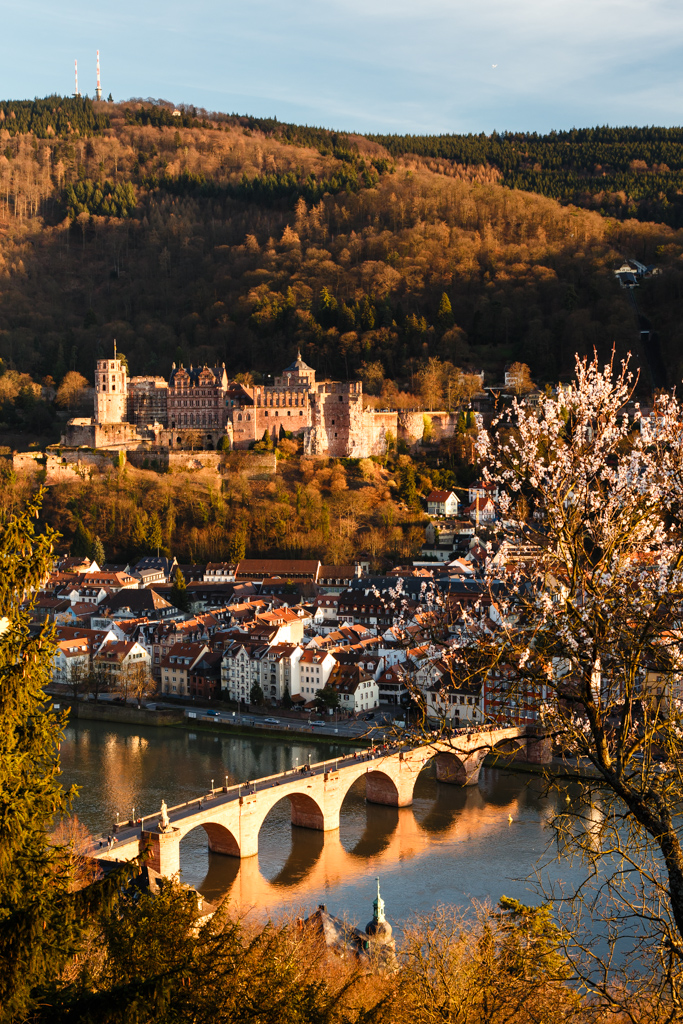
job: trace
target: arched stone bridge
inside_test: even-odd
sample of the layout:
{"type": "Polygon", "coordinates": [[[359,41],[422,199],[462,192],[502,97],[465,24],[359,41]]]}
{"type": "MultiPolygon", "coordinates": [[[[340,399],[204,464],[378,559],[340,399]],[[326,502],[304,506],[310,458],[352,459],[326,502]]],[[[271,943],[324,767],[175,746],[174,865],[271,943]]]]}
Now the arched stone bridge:
{"type": "Polygon", "coordinates": [[[118,831],[116,843],[112,849],[95,844],[94,857],[104,860],[130,860],[150,846],[150,866],[168,877],[179,871],[179,845],[184,836],[200,824],[206,830],[210,851],[242,858],[257,855],[260,828],[271,809],[285,797],[290,800],[292,825],[330,832],[339,828],[341,806],[351,786],[362,776],[366,782],[366,801],[402,808],[412,803],[414,787],[418,776],[428,761],[435,758],[437,780],[457,785],[476,785],[484,758],[495,750],[532,763],[549,763],[551,756],[551,740],[535,727],[519,726],[458,733],[413,747],[381,748],[311,765],[309,770],[294,770],[244,784],[220,789],[199,799],[169,809],[170,827],[161,833],[158,827],[159,813],[143,818],[140,823],[118,831]]]}

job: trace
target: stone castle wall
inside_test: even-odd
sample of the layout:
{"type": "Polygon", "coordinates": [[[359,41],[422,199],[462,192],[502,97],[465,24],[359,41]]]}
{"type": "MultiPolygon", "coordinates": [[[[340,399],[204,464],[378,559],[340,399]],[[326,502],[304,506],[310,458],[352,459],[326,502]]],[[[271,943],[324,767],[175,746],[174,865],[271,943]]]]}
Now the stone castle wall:
{"type": "Polygon", "coordinates": [[[456,430],[459,414],[455,412],[438,411],[408,410],[403,409],[398,411],[398,438],[411,445],[421,441],[424,434],[425,424],[425,418],[431,421],[432,429],[432,440],[437,441],[448,436],[452,436],[456,430]]]}

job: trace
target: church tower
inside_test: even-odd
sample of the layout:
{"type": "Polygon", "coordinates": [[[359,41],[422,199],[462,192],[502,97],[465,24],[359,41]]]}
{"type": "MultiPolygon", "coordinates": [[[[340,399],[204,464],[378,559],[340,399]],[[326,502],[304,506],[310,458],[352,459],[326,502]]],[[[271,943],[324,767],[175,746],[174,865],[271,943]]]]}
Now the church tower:
{"type": "Polygon", "coordinates": [[[116,352],[116,343],[114,340],[114,351],[113,358],[98,360],[95,377],[95,424],[119,423],[126,421],[127,403],[127,387],[128,381],[125,367],[117,357],[116,352]]]}

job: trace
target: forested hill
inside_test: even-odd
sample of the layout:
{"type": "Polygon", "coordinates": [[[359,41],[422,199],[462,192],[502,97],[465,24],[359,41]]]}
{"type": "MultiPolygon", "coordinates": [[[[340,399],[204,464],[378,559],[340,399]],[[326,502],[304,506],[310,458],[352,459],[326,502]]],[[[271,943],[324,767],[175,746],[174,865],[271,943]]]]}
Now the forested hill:
{"type": "Polygon", "coordinates": [[[500,171],[500,182],[510,187],[534,192],[622,218],[633,217],[647,221],[660,221],[676,227],[683,227],[683,128],[596,127],[538,135],[534,133],[423,136],[377,135],[368,136],[397,157],[409,154],[461,164],[486,166],[500,171]]]}
{"type": "MultiPolygon", "coordinates": [[[[500,381],[506,362],[527,362],[538,384],[570,375],[575,354],[633,351],[648,382],[648,362],[633,309],[612,273],[625,257],[634,257],[662,271],[639,288],[638,303],[660,332],[662,357],[671,383],[683,376],[682,260],[683,233],[665,224],[616,219],[501,184],[503,172],[474,147],[445,156],[401,155],[399,143],[265,120],[142,101],[116,104],[50,97],[30,103],[0,102],[0,366],[57,382],[73,368],[92,380],[94,360],[116,341],[128,358],[130,372],[168,374],[172,362],[226,364],[229,373],[271,374],[286,366],[298,348],[319,373],[335,377],[362,376],[369,391],[393,403],[397,390],[418,394],[420,375],[431,359],[452,366],[485,371],[489,382],[500,381]]],[[[656,150],[642,149],[649,168],[656,150]]]]}

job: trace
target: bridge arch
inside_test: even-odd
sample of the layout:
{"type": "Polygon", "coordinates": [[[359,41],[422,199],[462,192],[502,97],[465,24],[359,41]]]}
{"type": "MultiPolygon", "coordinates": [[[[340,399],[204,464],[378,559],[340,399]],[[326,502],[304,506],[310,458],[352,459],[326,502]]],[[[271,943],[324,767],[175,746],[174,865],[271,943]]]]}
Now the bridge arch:
{"type": "Polygon", "coordinates": [[[206,834],[208,843],[208,849],[212,852],[240,858],[241,854],[238,838],[225,824],[215,821],[202,821],[184,831],[180,838],[180,842],[201,826],[206,834]]]}

